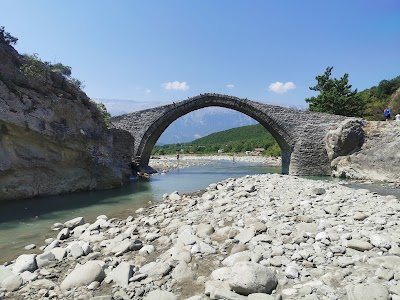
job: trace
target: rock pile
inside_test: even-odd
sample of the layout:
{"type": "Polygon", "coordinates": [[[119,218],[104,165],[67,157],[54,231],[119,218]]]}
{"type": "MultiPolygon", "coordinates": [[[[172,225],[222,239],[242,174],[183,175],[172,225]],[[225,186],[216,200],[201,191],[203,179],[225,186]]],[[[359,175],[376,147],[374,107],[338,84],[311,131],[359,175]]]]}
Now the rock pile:
{"type": "Polygon", "coordinates": [[[53,225],[59,230],[57,238],[47,240],[42,253],[21,255],[11,264],[0,267],[0,298],[9,299],[157,299],[242,299],[257,300],[296,299],[345,299],[354,300],[385,299],[400,300],[400,233],[399,226],[400,202],[395,196],[380,196],[365,190],[355,190],[333,182],[314,181],[293,177],[274,174],[249,176],[212,184],[204,191],[189,195],[181,195],[177,192],[165,196],[163,202],[151,207],[139,209],[135,215],[123,220],[99,216],[94,223],[88,224],[81,218],[53,225]]]}

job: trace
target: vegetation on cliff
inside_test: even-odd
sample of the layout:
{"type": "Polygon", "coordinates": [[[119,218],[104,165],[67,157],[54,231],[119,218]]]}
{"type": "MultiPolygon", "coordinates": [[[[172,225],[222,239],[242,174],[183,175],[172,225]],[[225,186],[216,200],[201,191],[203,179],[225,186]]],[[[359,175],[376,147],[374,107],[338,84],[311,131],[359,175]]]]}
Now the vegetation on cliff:
{"type": "Polygon", "coordinates": [[[239,153],[247,151],[254,151],[255,148],[263,148],[267,151],[263,152],[265,155],[280,156],[280,149],[274,138],[272,136],[262,125],[258,124],[235,128],[211,134],[207,136],[188,143],[161,145],[163,146],[155,146],[153,150],[153,155],[171,154],[175,153],[177,149],[181,149],[185,153],[206,154],[215,153],[222,148],[225,153],[239,153]]]}
{"type": "Polygon", "coordinates": [[[104,103],[100,102],[95,102],[97,107],[99,110],[108,128],[109,127],[111,126],[111,115],[108,111],[104,103]]]}
{"type": "Polygon", "coordinates": [[[383,111],[386,107],[390,107],[393,112],[400,112],[400,75],[391,80],[382,80],[378,85],[360,92],[351,89],[352,87],[349,83],[349,76],[346,72],[340,79],[332,78],[331,77],[333,67],[327,67],[325,74],[316,76],[317,84],[309,89],[320,92],[318,96],[305,99],[309,106],[310,111],[322,112],[348,116],[361,117],[370,120],[383,120],[383,111]]]}
{"type": "Polygon", "coordinates": [[[383,111],[385,107],[390,107],[395,116],[396,113],[400,113],[400,75],[390,80],[383,80],[376,86],[374,86],[359,93],[366,103],[366,110],[363,117],[368,120],[384,120],[383,111]]]}

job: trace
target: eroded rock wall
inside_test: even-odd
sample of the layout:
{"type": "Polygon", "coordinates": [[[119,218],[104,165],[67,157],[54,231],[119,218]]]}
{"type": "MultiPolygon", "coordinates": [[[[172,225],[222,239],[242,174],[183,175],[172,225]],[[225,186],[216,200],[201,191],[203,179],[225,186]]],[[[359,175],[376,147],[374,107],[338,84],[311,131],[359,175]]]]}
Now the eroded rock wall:
{"type": "MultiPolygon", "coordinates": [[[[361,129],[357,125],[350,131],[349,127],[343,126],[342,134],[338,134],[338,136],[345,137],[347,132],[346,147],[341,147],[341,149],[347,148],[348,153],[341,153],[342,155],[333,155],[333,159],[331,163],[333,176],[377,181],[400,182],[400,122],[390,121],[391,122],[368,121],[363,121],[361,129]],[[361,135],[356,134],[362,132],[364,132],[363,142],[357,144],[357,140],[356,136],[358,136],[360,141],[361,135]]],[[[335,153],[340,153],[339,150],[335,153]]]]}
{"type": "Polygon", "coordinates": [[[46,75],[46,80],[28,77],[21,71],[22,57],[10,46],[0,40],[0,200],[24,198],[41,195],[50,195],[90,189],[104,189],[120,186],[130,172],[128,163],[124,161],[122,150],[119,154],[113,149],[114,135],[106,126],[97,108],[83,92],[65,79],[61,74],[51,72],[46,75]]]}

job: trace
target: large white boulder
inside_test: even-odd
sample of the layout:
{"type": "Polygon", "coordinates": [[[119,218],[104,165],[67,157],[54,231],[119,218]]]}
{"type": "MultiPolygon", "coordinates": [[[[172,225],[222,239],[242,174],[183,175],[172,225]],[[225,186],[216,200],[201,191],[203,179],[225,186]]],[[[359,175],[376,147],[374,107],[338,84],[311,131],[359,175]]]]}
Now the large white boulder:
{"type": "Polygon", "coordinates": [[[93,281],[97,281],[101,282],[105,277],[105,273],[102,266],[98,262],[94,261],[87,261],[84,265],[76,267],[63,281],[60,286],[62,290],[66,290],[70,289],[74,287],[78,287],[87,285],[93,282],[93,281]]]}
{"type": "Polygon", "coordinates": [[[266,293],[270,294],[276,287],[278,282],[276,277],[275,272],[264,266],[253,262],[239,262],[232,267],[232,276],[228,280],[229,285],[232,290],[242,295],[248,295],[252,293],[266,293]]]}
{"type": "Polygon", "coordinates": [[[15,274],[19,274],[25,271],[35,271],[37,268],[36,258],[37,254],[23,254],[25,255],[21,255],[17,258],[15,263],[13,267],[13,271],[15,274]]]}

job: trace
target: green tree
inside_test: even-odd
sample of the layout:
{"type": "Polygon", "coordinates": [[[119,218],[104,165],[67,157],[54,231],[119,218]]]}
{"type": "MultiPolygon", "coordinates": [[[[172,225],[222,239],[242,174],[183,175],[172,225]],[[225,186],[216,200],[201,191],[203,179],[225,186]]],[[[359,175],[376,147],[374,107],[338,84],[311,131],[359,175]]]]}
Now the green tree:
{"type": "Polygon", "coordinates": [[[352,87],[348,82],[348,74],[346,73],[339,79],[331,78],[331,74],[333,67],[327,67],[325,74],[316,76],[317,84],[309,89],[311,90],[320,92],[320,94],[316,97],[307,98],[305,102],[310,103],[309,108],[310,111],[321,112],[347,116],[354,116],[361,117],[364,113],[366,104],[362,97],[357,93],[357,89],[353,90],[350,88],[352,87]]]}
{"type": "Polygon", "coordinates": [[[8,32],[6,32],[4,26],[0,26],[0,39],[2,39],[9,45],[16,45],[18,40],[19,39],[13,36],[8,32]]]}

